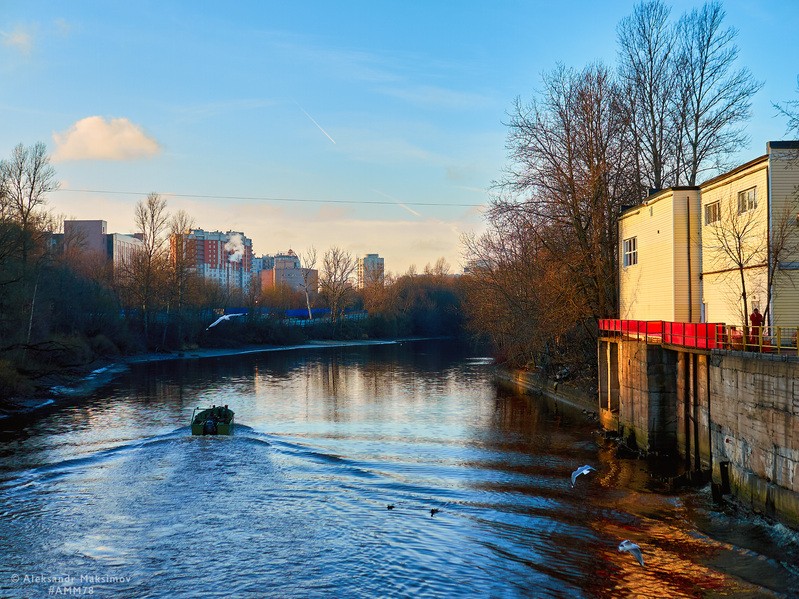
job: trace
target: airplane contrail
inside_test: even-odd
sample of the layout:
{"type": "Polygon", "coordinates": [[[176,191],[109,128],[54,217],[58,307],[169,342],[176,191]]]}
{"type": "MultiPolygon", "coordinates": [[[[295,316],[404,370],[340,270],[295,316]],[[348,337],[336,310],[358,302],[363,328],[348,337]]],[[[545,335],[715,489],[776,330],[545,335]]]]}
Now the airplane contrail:
{"type": "Polygon", "coordinates": [[[297,106],[329,140],[334,144],[336,144],[336,142],[313,118],[310,114],[306,111],[295,101],[295,103],[297,106]]]}
{"type": "Polygon", "coordinates": [[[392,200],[399,206],[407,211],[417,217],[423,217],[420,213],[416,211],[399,201],[392,196],[377,189],[371,189],[376,193],[392,200]]]}

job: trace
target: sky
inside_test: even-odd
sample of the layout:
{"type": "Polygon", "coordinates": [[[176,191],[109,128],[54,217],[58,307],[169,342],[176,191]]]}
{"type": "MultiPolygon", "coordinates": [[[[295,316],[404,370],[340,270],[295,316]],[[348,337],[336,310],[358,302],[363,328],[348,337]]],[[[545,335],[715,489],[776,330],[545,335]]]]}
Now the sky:
{"type": "MultiPolygon", "coordinates": [[[[402,275],[412,264],[418,271],[442,257],[459,273],[464,264],[462,236],[481,232],[491,187],[507,163],[506,124],[513,99],[532,100],[544,74],[560,63],[578,69],[594,61],[616,64],[616,24],[633,10],[633,1],[435,0],[172,2],[165,0],[150,2],[0,0],[0,158],[8,158],[16,144],[46,143],[61,186],[47,200],[54,212],[68,218],[106,220],[109,232],[132,233],[135,204],[153,191],[166,197],[169,211],[187,210],[198,229],[242,232],[252,240],[255,255],[316,249],[320,255],[335,245],[357,256],[375,252],[385,258],[386,270],[402,275]]],[[[747,132],[751,141],[734,157],[737,165],[764,154],[766,141],[786,138],[786,120],[778,115],[772,103],[798,99],[799,51],[799,3],[793,0],[747,1],[725,1],[726,24],[738,29],[739,64],[765,83],[754,99],[747,132]]],[[[668,2],[675,18],[700,2],[668,2]]]]}

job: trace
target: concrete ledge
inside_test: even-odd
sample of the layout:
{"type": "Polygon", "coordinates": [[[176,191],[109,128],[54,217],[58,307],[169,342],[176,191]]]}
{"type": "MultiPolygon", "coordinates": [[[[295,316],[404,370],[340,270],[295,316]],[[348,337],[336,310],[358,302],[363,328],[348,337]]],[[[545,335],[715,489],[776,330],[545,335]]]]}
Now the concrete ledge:
{"type": "Polygon", "coordinates": [[[764,480],[751,472],[745,471],[731,464],[730,469],[730,485],[733,495],[748,508],[776,519],[795,529],[799,529],[799,495],[775,484],[764,480]]]}

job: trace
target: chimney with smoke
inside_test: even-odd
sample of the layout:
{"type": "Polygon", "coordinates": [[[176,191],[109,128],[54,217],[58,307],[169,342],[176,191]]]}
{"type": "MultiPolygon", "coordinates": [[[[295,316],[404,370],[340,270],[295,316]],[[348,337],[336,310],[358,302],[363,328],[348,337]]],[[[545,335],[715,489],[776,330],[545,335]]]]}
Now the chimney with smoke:
{"type": "Polygon", "coordinates": [[[244,254],[245,247],[241,233],[231,233],[228,240],[223,247],[229,254],[228,258],[229,262],[241,262],[244,254]]]}

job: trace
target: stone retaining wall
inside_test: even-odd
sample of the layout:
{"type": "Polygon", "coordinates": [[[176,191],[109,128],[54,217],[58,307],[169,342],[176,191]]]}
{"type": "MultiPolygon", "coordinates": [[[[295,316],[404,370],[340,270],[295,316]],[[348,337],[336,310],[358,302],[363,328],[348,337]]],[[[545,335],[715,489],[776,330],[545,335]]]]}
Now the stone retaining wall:
{"type": "Polygon", "coordinates": [[[732,352],[716,352],[710,359],[711,450],[713,455],[713,479],[726,484],[726,477],[733,493],[756,510],[780,517],[795,527],[799,527],[799,378],[799,363],[794,359],[778,356],[732,352]]]}
{"type": "Polygon", "coordinates": [[[778,518],[799,529],[799,360],[795,357],[715,350],[711,353],[625,339],[606,339],[599,342],[598,350],[600,381],[610,381],[599,387],[598,401],[602,425],[618,432],[625,441],[643,453],[664,452],[682,456],[689,471],[698,480],[710,475],[723,493],[732,493],[751,508],[778,518]]]}

